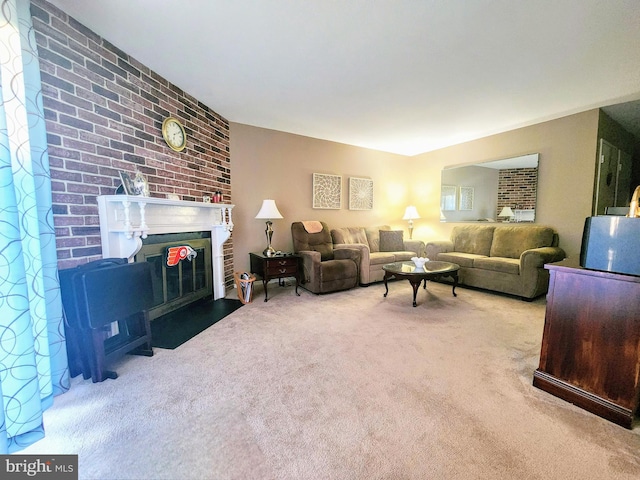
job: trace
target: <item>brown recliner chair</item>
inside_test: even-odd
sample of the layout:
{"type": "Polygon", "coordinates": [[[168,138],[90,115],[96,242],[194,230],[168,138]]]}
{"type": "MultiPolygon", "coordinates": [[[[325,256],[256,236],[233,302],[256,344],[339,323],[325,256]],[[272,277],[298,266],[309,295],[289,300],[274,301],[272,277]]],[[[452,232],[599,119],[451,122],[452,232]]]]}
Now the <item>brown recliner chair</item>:
{"type": "Polygon", "coordinates": [[[353,249],[333,249],[332,238],[328,226],[323,222],[295,222],[291,224],[294,252],[301,256],[302,278],[301,282],[303,287],[313,293],[320,294],[349,289],[358,285],[359,277],[360,251],[353,249]],[[308,228],[314,233],[309,233],[308,228]]]}

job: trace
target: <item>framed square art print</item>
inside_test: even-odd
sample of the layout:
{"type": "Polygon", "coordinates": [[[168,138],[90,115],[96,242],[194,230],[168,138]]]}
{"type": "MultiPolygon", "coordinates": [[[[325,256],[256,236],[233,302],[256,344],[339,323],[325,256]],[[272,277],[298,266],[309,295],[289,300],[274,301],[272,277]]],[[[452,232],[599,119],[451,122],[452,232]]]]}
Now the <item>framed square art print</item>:
{"type": "Polygon", "coordinates": [[[313,175],[313,203],[312,207],[316,209],[341,209],[342,185],[342,177],[338,175],[315,173],[313,175]]]}
{"type": "Polygon", "coordinates": [[[349,210],[373,210],[373,180],[364,178],[350,177],[349,180],[349,210]]]}
{"type": "Polygon", "coordinates": [[[459,203],[459,211],[468,211],[473,210],[474,202],[474,187],[468,187],[460,186],[459,203]]]}

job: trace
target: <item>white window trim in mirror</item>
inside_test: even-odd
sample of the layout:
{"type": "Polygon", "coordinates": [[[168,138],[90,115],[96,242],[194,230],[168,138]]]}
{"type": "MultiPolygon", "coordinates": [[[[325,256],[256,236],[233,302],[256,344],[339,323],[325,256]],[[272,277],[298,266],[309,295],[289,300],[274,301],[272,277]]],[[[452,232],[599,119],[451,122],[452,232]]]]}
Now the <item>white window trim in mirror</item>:
{"type": "Polygon", "coordinates": [[[455,186],[447,185],[442,185],[441,190],[441,211],[456,211],[456,206],[457,200],[456,198],[457,190],[455,186]]]}

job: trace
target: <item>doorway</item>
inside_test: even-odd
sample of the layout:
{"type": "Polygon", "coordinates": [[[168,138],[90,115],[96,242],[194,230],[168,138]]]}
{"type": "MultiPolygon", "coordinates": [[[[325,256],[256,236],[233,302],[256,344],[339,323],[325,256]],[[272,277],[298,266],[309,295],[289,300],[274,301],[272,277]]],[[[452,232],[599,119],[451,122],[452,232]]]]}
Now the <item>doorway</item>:
{"type": "Polygon", "coordinates": [[[599,146],[598,161],[594,210],[594,215],[605,215],[608,207],[628,207],[630,202],[632,162],[632,154],[623,151],[616,146],[600,137],[599,146]]]}

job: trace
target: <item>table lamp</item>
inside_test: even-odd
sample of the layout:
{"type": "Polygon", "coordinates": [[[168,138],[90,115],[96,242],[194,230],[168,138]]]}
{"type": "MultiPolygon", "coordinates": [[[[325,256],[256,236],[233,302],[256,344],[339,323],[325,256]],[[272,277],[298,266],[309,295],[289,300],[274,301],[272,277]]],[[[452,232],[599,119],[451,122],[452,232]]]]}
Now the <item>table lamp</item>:
{"type": "Polygon", "coordinates": [[[403,217],[403,220],[408,220],[409,222],[409,239],[412,239],[413,225],[413,220],[415,219],[419,219],[420,217],[415,206],[411,205],[407,206],[403,217]]]}
{"type": "Polygon", "coordinates": [[[282,219],[283,217],[279,211],[274,200],[270,199],[265,199],[258,213],[255,218],[258,219],[266,219],[266,228],[265,232],[268,244],[266,249],[262,253],[269,258],[275,254],[275,250],[271,245],[272,238],[273,234],[272,223],[271,219],[282,219]]]}
{"type": "Polygon", "coordinates": [[[514,216],[514,213],[510,207],[506,206],[501,210],[501,211],[498,216],[499,217],[503,217],[506,219],[503,221],[509,223],[514,216]]]}

